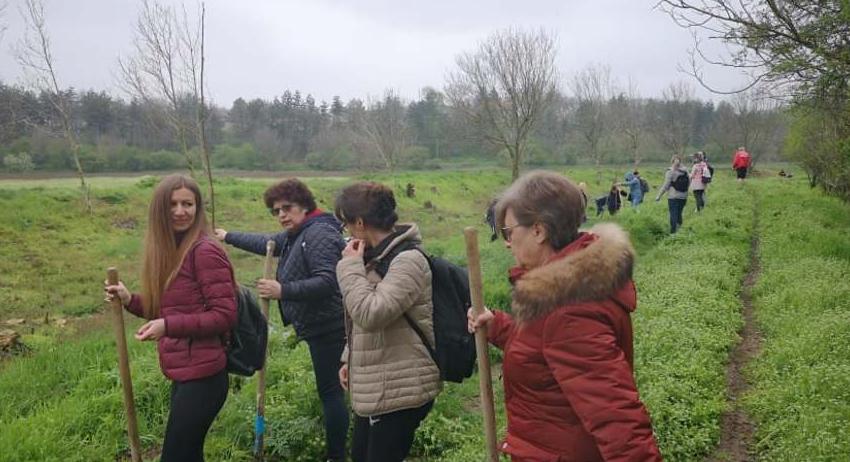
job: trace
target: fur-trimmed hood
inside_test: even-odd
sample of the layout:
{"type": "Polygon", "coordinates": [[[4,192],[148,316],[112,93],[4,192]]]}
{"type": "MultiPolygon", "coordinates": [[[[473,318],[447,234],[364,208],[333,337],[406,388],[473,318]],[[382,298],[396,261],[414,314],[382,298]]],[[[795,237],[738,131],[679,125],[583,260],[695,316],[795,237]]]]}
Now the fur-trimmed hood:
{"type": "MultiPolygon", "coordinates": [[[[608,223],[594,226],[589,233],[584,233],[575,241],[559,252],[553,259],[542,266],[526,272],[515,283],[512,307],[516,319],[521,322],[530,321],[570,303],[601,300],[617,295],[620,289],[631,279],[635,255],[627,233],[617,225],[608,223]]],[[[636,305],[632,295],[625,300],[618,300],[619,305],[632,312],[636,305]]]]}

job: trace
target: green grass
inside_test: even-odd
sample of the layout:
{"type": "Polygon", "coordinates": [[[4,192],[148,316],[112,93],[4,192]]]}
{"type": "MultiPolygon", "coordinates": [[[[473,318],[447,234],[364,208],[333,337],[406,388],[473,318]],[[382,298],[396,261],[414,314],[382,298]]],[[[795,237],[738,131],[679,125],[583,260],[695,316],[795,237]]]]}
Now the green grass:
{"type": "Polygon", "coordinates": [[[762,274],[754,290],[758,322],[764,337],[761,355],[748,374],[755,385],[745,404],[758,425],[756,450],[762,461],[821,461],[846,460],[850,455],[850,364],[850,217],[850,207],[823,196],[819,191],[809,189],[802,180],[790,182],[770,179],[761,185],[760,246],[762,274]]]}
{"type": "MultiPolygon", "coordinates": [[[[847,432],[850,341],[848,306],[850,263],[848,208],[805,188],[803,179],[783,182],[763,178],[742,186],[721,172],[708,194],[708,208],[697,217],[690,201],[682,231],[669,237],[666,202],[653,203],[654,188],[638,214],[626,207],[612,219],[630,232],[639,257],[635,272],[639,303],[634,322],[637,379],[642,398],[650,411],[659,444],[666,460],[695,460],[711,452],[718,440],[720,415],[726,409],[724,367],[741,325],[739,291],[747,267],[755,197],[759,197],[763,274],[754,292],[766,351],[750,372],[756,386],[746,403],[759,424],[758,451],[765,460],[829,460],[830,454],[850,454],[847,432]]],[[[74,185],[31,184],[14,188],[0,187],[0,206],[6,211],[0,221],[0,321],[19,316],[29,320],[23,337],[33,354],[0,363],[0,461],[113,460],[127,453],[122,401],[109,322],[94,323],[102,309],[101,283],[107,266],[117,266],[131,289],[138,281],[140,243],[154,178],[118,179],[93,187],[96,204],[94,216],[84,215],[74,185]],[[52,317],[85,315],[68,328],[39,325],[46,312],[52,317]]],[[[402,220],[418,222],[430,252],[464,262],[463,226],[478,227],[487,306],[507,309],[511,297],[505,274],[513,259],[500,241],[490,243],[482,215],[489,198],[509,184],[507,173],[492,169],[465,171],[385,174],[363,177],[386,183],[395,189],[402,220]],[[416,184],[416,198],[403,197],[407,182],[416,184]]],[[[273,313],[267,401],[269,461],[318,461],[323,444],[320,410],[307,351],[273,313]]],[[[448,384],[415,438],[412,460],[422,461],[482,460],[484,453],[475,377],[461,384],[448,384]]],[[[211,431],[206,444],[208,460],[250,461],[256,380],[233,378],[231,395],[211,431]]],[[[155,451],[161,442],[167,409],[168,384],[159,371],[154,345],[130,341],[130,354],[143,447],[155,451]]],[[[223,178],[217,182],[219,226],[232,230],[275,232],[279,229],[262,204],[261,193],[273,178],[223,178]]],[[[261,274],[261,257],[230,249],[239,281],[249,283],[261,274]]],[[[312,178],[307,181],[323,208],[330,208],[335,194],[350,178],[312,178]]],[[[607,185],[595,185],[596,171],[588,168],[559,169],[575,180],[588,182],[590,198],[606,193],[607,185]]],[[[496,405],[500,432],[505,426],[501,386],[495,371],[496,405]]],[[[652,186],[659,186],[663,169],[642,168],[652,186]]],[[[606,168],[602,178],[620,178],[624,168],[606,168]]],[[[128,316],[127,329],[131,332],[140,322],[128,316]]],[[[588,227],[597,222],[592,209],[588,227]]]]}

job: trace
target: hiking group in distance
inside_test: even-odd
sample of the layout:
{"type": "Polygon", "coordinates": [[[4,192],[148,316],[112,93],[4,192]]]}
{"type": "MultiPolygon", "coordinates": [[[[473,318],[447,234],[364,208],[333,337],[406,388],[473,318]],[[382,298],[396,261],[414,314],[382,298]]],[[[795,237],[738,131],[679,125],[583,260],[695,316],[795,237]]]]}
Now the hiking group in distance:
{"type": "MultiPolygon", "coordinates": [[[[667,170],[662,184],[658,190],[655,201],[660,201],[663,195],[667,193],[671,234],[676,233],[683,223],[683,213],[686,206],[689,191],[693,193],[696,204],[695,212],[700,213],[706,205],[706,192],[714,174],[714,167],[709,163],[707,154],[700,150],[691,156],[692,165],[689,171],[683,164],[683,159],[677,155],[671,157],[671,165],[667,170]]],[[[640,205],[651,188],[647,181],[641,176],[638,170],[626,172],[622,182],[615,181],[605,195],[594,197],[597,218],[607,211],[612,216],[621,209],[623,197],[637,214],[640,205]]],[[[752,157],[742,145],[734,154],[732,166],[738,182],[744,182],[752,166],[752,157]]],[[[586,194],[587,186],[583,182],[578,184],[586,194]]]]}

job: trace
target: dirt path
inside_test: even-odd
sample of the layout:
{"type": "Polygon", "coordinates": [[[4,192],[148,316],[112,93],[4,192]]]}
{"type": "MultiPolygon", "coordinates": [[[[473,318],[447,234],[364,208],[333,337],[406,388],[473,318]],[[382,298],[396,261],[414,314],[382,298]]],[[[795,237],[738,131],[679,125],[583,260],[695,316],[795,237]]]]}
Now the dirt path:
{"type": "Polygon", "coordinates": [[[755,428],[739,399],[750,389],[742,370],[760,353],[761,334],[757,327],[752,300],[752,289],[756,283],[760,274],[759,245],[759,227],[758,214],[754,211],[754,216],[748,270],[745,276],[740,297],[744,321],[744,325],[740,333],[741,339],[733,351],[726,371],[727,395],[729,408],[722,417],[720,442],[714,452],[707,460],[711,462],[727,462],[754,461],[756,457],[750,452],[755,428]]]}

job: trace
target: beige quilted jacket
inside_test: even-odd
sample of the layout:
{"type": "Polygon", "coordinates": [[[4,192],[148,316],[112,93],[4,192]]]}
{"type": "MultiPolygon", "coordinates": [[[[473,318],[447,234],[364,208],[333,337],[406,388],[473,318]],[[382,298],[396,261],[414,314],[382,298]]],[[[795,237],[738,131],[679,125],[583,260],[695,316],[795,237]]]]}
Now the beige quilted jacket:
{"type": "MultiPolygon", "coordinates": [[[[418,250],[408,250],[400,253],[393,259],[383,281],[372,268],[372,261],[367,267],[361,258],[351,257],[341,259],[337,266],[337,276],[343,299],[349,328],[347,345],[342,359],[349,364],[349,387],[353,409],[358,416],[374,416],[405,409],[420,407],[437,396],[442,387],[438,369],[422,341],[403,316],[405,312],[417,323],[433,346],[433,339],[431,272],[426,258],[418,250]]],[[[414,224],[398,226],[407,230],[392,241],[384,252],[374,260],[379,260],[406,239],[420,243],[418,228],[414,224]]]]}

